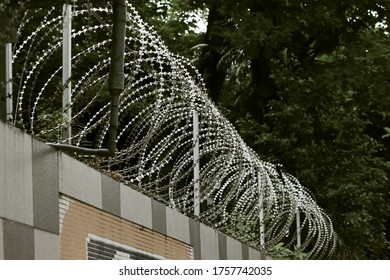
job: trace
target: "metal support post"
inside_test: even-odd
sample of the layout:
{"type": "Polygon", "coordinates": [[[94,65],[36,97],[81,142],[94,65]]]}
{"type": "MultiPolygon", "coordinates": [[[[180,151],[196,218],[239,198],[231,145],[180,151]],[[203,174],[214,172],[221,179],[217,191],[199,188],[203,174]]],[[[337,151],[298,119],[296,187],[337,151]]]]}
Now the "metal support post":
{"type": "Polygon", "coordinates": [[[13,112],[12,87],[12,44],[11,42],[14,38],[13,30],[12,26],[11,13],[12,7],[8,7],[3,11],[1,12],[0,27],[0,120],[7,121],[11,121],[13,112]]]}
{"type": "Polygon", "coordinates": [[[299,208],[297,208],[296,215],[296,222],[297,238],[297,247],[300,248],[301,246],[301,230],[300,225],[301,227],[300,222],[301,224],[300,219],[300,213],[299,208]]]}
{"type": "Polygon", "coordinates": [[[6,77],[6,115],[7,121],[12,121],[13,117],[13,98],[12,90],[13,92],[12,83],[13,76],[12,73],[12,43],[6,43],[5,46],[5,50],[6,62],[5,60],[6,69],[5,73],[6,77]]]}
{"type": "Polygon", "coordinates": [[[194,148],[193,152],[194,168],[194,215],[199,217],[200,213],[200,172],[199,151],[199,115],[197,111],[193,109],[193,140],[194,148]]]}
{"type": "Polygon", "coordinates": [[[7,81],[6,76],[6,44],[2,42],[1,41],[0,48],[0,120],[6,121],[7,119],[7,110],[6,106],[7,102],[7,92],[6,85],[7,81]]]}
{"type": "Polygon", "coordinates": [[[264,217],[263,198],[263,189],[261,185],[261,173],[259,170],[258,175],[258,181],[259,199],[259,214],[260,232],[260,249],[263,250],[265,246],[265,238],[264,221],[264,217]]]}
{"type": "Polygon", "coordinates": [[[63,130],[63,140],[67,139],[67,144],[71,145],[71,138],[70,140],[72,134],[70,121],[72,116],[71,107],[72,94],[71,79],[71,69],[72,47],[71,31],[72,27],[72,6],[68,4],[64,4],[63,7],[63,57],[62,55],[63,62],[62,81],[64,89],[63,93],[62,106],[63,115],[66,125],[63,130]]]}

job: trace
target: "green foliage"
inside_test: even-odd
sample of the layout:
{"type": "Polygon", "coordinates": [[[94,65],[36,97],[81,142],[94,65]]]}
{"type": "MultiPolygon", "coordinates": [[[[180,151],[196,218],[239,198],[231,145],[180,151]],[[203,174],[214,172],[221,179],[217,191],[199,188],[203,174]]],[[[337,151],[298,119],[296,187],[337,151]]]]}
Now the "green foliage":
{"type": "MultiPolygon", "coordinates": [[[[239,241],[240,240],[241,240],[245,243],[249,243],[251,241],[260,239],[259,233],[257,229],[259,228],[259,222],[255,220],[251,219],[246,215],[242,214],[237,214],[229,218],[233,221],[230,223],[235,225],[235,230],[229,229],[228,230],[231,234],[235,234],[239,235],[239,241]]],[[[232,236],[234,237],[238,237],[238,236],[232,236]]],[[[254,244],[257,245],[259,244],[254,244]]]]}
{"type": "Polygon", "coordinates": [[[199,19],[204,13],[203,9],[192,9],[187,5],[186,1],[178,0],[164,0],[160,1],[154,0],[152,1],[132,1],[132,5],[138,8],[145,21],[146,21],[155,29],[171,50],[178,54],[189,57],[192,53],[191,48],[202,42],[202,37],[197,30],[197,23],[199,19]]]}
{"type": "Polygon", "coordinates": [[[38,131],[38,137],[42,140],[49,142],[55,142],[62,139],[62,127],[61,125],[63,121],[63,115],[61,111],[51,111],[43,111],[37,116],[37,120],[35,124],[36,128],[36,131],[38,131]]]}
{"type": "Polygon", "coordinates": [[[384,129],[386,133],[382,136],[382,139],[390,137],[390,128],[389,127],[385,127],[384,129]]]}
{"type": "Polygon", "coordinates": [[[272,259],[277,260],[305,260],[307,256],[304,252],[301,251],[298,247],[294,246],[294,248],[290,249],[284,246],[284,243],[281,242],[276,245],[269,251],[269,255],[272,259]]]}

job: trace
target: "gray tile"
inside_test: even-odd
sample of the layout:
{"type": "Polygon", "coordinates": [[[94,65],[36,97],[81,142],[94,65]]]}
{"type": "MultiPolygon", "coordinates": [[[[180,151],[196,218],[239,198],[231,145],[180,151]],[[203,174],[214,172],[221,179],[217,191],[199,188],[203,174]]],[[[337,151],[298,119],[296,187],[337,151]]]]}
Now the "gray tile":
{"type": "Polygon", "coordinates": [[[152,200],[152,224],[153,230],[154,230],[165,235],[167,234],[167,230],[166,211],[166,206],[159,202],[154,200],[152,200]]]}
{"type": "Polygon", "coordinates": [[[245,260],[249,260],[249,248],[246,244],[242,244],[242,259],[245,260]]]}
{"type": "Polygon", "coordinates": [[[0,217],[0,260],[3,260],[4,258],[4,251],[3,234],[3,221],[0,217]]]}
{"type": "Polygon", "coordinates": [[[109,177],[103,174],[102,175],[102,198],[103,210],[104,210],[115,215],[120,216],[121,214],[121,209],[120,188],[120,183],[109,177]]]}
{"type": "Polygon", "coordinates": [[[225,234],[219,233],[218,234],[218,240],[219,258],[221,260],[227,260],[227,238],[225,234]]]}
{"type": "Polygon", "coordinates": [[[33,198],[34,220],[34,227],[50,232],[58,234],[59,232],[59,183],[58,160],[58,152],[53,148],[37,140],[33,139],[33,184],[33,198]]]}
{"type": "Polygon", "coordinates": [[[4,259],[9,260],[30,260],[34,259],[34,229],[30,226],[12,221],[7,220],[3,220],[3,227],[4,249],[4,259]]]}
{"type": "Polygon", "coordinates": [[[194,259],[196,260],[200,260],[201,258],[201,248],[200,229],[200,223],[190,218],[189,220],[190,234],[190,243],[193,247],[194,253],[194,259]]]}

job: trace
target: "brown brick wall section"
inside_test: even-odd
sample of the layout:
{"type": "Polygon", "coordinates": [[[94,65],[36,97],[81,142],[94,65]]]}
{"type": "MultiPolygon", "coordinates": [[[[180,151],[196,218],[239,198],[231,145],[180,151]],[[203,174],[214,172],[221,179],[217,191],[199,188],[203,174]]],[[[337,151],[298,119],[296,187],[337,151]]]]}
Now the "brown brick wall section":
{"type": "Polygon", "coordinates": [[[61,232],[60,236],[61,242],[61,259],[86,259],[86,242],[88,234],[92,234],[144,251],[170,259],[180,259],[182,260],[191,259],[192,251],[190,245],[159,233],[117,216],[111,214],[76,200],[61,195],[60,203],[61,221],[61,232]]]}

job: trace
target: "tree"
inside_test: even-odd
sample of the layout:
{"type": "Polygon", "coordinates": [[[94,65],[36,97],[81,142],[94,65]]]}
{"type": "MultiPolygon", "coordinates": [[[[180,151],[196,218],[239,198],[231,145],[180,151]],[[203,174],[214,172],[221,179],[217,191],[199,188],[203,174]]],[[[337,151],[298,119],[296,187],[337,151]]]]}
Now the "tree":
{"type": "MultiPolygon", "coordinates": [[[[187,0],[187,10],[202,9],[208,11],[208,28],[206,34],[198,36],[204,40],[197,65],[204,77],[210,96],[236,126],[246,141],[265,159],[283,164],[285,170],[297,176],[300,181],[313,192],[319,203],[332,218],[335,227],[350,248],[356,258],[389,258],[389,220],[389,195],[390,153],[388,131],[390,126],[389,75],[389,36],[387,23],[390,5],[390,1],[350,1],[346,2],[313,0],[309,1],[286,0],[228,1],[193,1],[187,0]]],[[[180,48],[168,42],[172,50],[180,52],[180,48]]]]}

